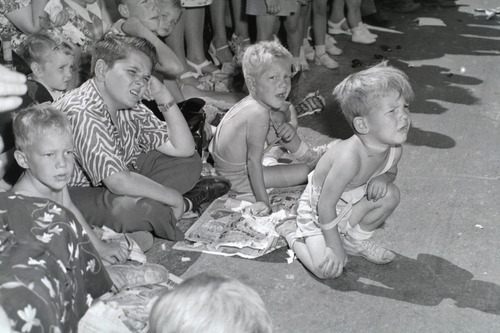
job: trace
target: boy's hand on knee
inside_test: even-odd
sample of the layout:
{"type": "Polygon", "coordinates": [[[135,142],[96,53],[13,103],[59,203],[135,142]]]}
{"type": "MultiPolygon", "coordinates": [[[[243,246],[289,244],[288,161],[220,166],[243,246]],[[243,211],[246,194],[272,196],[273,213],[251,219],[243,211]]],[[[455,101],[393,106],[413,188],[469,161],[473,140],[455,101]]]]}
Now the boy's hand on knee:
{"type": "Polygon", "coordinates": [[[129,255],[129,253],[127,245],[125,243],[122,247],[122,243],[109,243],[103,242],[98,246],[97,250],[100,255],[102,260],[110,264],[122,263],[126,261],[129,255]]]}
{"type": "Polygon", "coordinates": [[[336,278],[340,276],[343,272],[343,268],[347,262],[347,258],[345,254],[335,254],[333,250],[329,247],[326,247],[323,260],[320,264],[320,269],[322,273],[325,278],[336,278]]]}
{"type": "Polygon", "coordinates": [[[387,193],[387,182],[383,180],[383,178],[378,177],[374,177],[368,184],[367,189],[367,199],[370,200],[374,201],[374,202],[384,197],[387,193]]]}

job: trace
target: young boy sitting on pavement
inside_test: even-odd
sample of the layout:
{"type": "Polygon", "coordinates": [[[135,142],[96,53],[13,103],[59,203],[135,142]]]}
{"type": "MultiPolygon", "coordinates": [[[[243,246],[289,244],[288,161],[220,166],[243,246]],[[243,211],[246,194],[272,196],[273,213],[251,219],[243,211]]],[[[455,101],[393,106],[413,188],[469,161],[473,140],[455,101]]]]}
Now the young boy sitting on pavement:
{"type": "Polygon", "coordinates": [[[58,98],[67,90],[72,78],[74,68],[75,54],[71,46],[62,40],[59,41],[49,35],[35,34],[30,36],[22,45],[22,57],[30,68],[32,72],[28,77],[28,92],[27,96],[31,97],[33,101],[40,103],[47,102],[51,102],[58,98]]]}
{"type": "Polygon", "coordinates": [[[178,287],[161,295],[153,305],[150,316],[150,333],[200,333],[207,332],[230,333],[234,332],[243,333],[272,333],[272,325],[270,317],[259,294],[248,286],[232,278],[206,273],[201,273],[186,280],[178,287]]]}
{"type": "Polygon", "coordinates": [[[106,243],[97,238],[94,233],[72,201],[68,193],[67,183],[70,178],[74,168],[74,152],[71,128],[69,122],[62,113],[47,103],[43,103],[19,111],[14,118],[13,126],[17,150],[13,153],[17,163],[25,170],[17,182],[12,188],[13,192],[27,196],[50,199],[67,208],[73,213],[82,226],[100,255],[106,261],[110,263],[122,262],[126,260],[128,253],[119,243],[106,243]]]}
{"type": "Polygon", "coordinates": [[[55,106],[67,115],[72,125],[75,145],[75,155],[79,164],[69,183],[71,195],[75,204],[91,225],[101,226],[105,225],[118,232],[149,231],[158,237],[181,241],[184,236],[177,223],[184,213],[201,204],[211,201],[228,192],[230,185],[228,181],[220,178],[200,178],[202,166],[200,156],[196,153],[193,137],[185,120],[168,89],[150,74],[156,63],[156,51],[152,44],[142,38],[121,36],[107,36],[93,45],[92,70],[94,77],[54,102],[55,106]],[[156,100],[166,121],[161,121],[146,107],[139,102],[146,97],[156,100]]]}
{"type": "Polygon", "coordinates": [[[43,331],[51,331],[58,327],[61,332],[76,331],[78,321],[84,314],[94,299],[114,288],[115,291],[127,286],[162,282],[166,279],[164,267],[158,265],[148,264],[141,266],[113,265],[105,267],[100,258],[111,264],[123,262],[128,257],[128,249],[117,243],[105,243],[99,240],[72,202],[67,189],[67,183],[74,169],[73,142],[70,124],[65,115],[47,103],[26,108],[17,113],[13,122],[16,146],[15,159],[26,170],[10,192],[0,193],[0,248],[0,286],[11,284],[10,288],[0,288],[0,303],[10,315],[11,322],[16,324],[19,332],[24,321],[36,318],[43,331]],[[21,313],[31,310],[32,318],[21,313]]]}
{"type": "Polygon", "coordinates": [[[340,276],[347,261],[346,254],[363,257],[376,264],[385,264],[390,262],[396,257],[393,252],[384,248],[370,239],[374,232],[391,214],[399,203],[399,190],[393,183],[397,173],[397,164],[402,154],[401,144],[406,140],[410,124],[410,114],[407,103],[413,98],[413,92],[406,75],[401,71],[384,63],[349,76],[336,87],[333,93],[339,102],[344,115],[353,128],[355,134],[347,140],[337,140],[331,143],[326,153],[322,156],[315,169],[308,177],[308,184],[299,201],[297,221],[288,221],[277,227],[278,233],[283,236],[302,263],[318,278],[334,278],[340,276]]]}
{"type": "Polygon", "coordinates": [[[292,186],[305,183],[307,179],[307,175],[314,167],[318,159],[318,155],[303,146],[294,128],[288,122],[283,122],[275,128],[276,134],[282,141],[285,148],[295,155],[300,164],[278,165],[266,167],[262,165],[263,155],[266,145],[266,138],[270,129],[271,113],[281,109],[287,104],[286,100],[291,88],[291,54],[277,42],[262,42],[249,46],[244,55],[242,63],[245,79],[250,95],[244,98],[226,113],[217,128],[210,148],[215,164],[216,170],[223,176],[231,181],[233,190],[239,192],[253,193],[256,201],[250,210],[255,214],[269,214],[270,210],[267,188],[292,186]]]}

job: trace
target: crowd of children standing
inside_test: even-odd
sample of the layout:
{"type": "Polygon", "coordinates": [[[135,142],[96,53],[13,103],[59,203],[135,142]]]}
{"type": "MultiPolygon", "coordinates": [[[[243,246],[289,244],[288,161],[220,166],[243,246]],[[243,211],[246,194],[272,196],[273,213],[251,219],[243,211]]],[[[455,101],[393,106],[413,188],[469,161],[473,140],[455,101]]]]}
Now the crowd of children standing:
{"type": "MultiPolygon", "coordinates": [[[[106,227],[131,236],[146,251],[153,236],[173,240],[184,239],[176,223],[185,214],[231,191],[251,193],[256,201],[249,209],[255,215],[270,214],[268,188],[308,184],[299,202],[297,219],[276,226],[279,234],[285,238],[304,266],[319,278],[333,278],[341,275],[348,255],[361,256],[376,264],[392,262],[394,253],[371,240],[371,236],[399,204],[399,191],[393,183],[410,124],[408,104],[414,96],[405,73],[384,63],[349,76],[335,88],[334,94],[355,134],[350,139],[330,143],[324,153],[312,149],[297,135],[297,111],[287,100],[295,70],[308,70],[308,59],[331,70],[339,66],[332,57],[342,53],[329,33],[350,33],[354,43],[371,44],[377,37],[362,23],[361,2],[347,1],[347,21],[343,14],[344,1],[334,0],[327,20],[327,0],[299,1],[271,0],[254,1],[194,0],[118,0],[114,3],[97,0],[1,1],[0,13],[3,31],[30,73],[25,77],[1,66],[0,107],[4,113],[22,105],[13,122],[14,135],[2,130],[2,178],[15,161],[23,170],[15,182],[2,181],[0,241],[0,301],[12,327],[26,332],[37,326],[74,332],[78,321],[95,298],[110,290],[127,286],[126,274],[112,267],[128,259],[127,244],[102,242],[90,226],[106,227]],[[182,102],[195,97],[220,100],[232,106],[218,124],[209,148],[218,177],[202,177],[202,160],[182,109],[182,102]],[[207,74],[215,77],[223,63],[241,64],[247,93],[205,90],[201,83],[207,74]],[[213,36],[207,51],[212,61],[206,60],[203,36],[205,11],[209,9],[213,36]],[[285,25],[287,49],[274,39],[281,22],[285,25]],[[255,16],[256,32],[252,44],[246,15],[255,16]],[[19,300],[2,293],[7,284],[11,293],[19,288],[26,296],[19,300]],[[225,21],[227,8],[232,14],[232,35],[227,39],[225,21]],[[279,154],[286,152],[295,159],[293,164],[279,164],[279,154]],[[51,298],[53,307],[41,317],[41,306],[51,298]],[[26,287],[36,279],[35,287],[26,287]]],[[[247,332],[270,332],[271,324],[260,299],[237,282],[220,277],[204,276],[186,283],[186,287],[159,299],[151,318],[152,330],[167,332],[168,321],[185,323],[171,305],[203,292],[213,295],[233,287],[228,299],[242,293],[257,307],[256,314],[240,318],[231,325],[247,332]]],[[[182,314],[196,323],[193,312],[182,314]]],[[[182,332],[179,326],[169,331],[182,332]]],[[[225,320],[213,314],[212,319],[225,320]]]]}

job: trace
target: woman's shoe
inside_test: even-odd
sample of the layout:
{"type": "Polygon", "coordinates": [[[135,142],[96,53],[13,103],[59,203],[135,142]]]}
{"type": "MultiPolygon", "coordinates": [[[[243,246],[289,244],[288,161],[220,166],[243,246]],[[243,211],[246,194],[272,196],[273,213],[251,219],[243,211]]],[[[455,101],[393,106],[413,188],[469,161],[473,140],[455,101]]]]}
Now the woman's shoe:
{"type": "Polygon", "coordinates": [[[181,85],[181,89],[184,85],[189,85],[199,88],[197,89],[202,89],[204,88],[204,84],[200,83],[198,80],[199,75],[196,73],[189,71],[187,71],[179,76],[179,80],[181,85]]]}
{"type": "Polygon", "coordinates": [[[314,48],[313,48],[309,42],[310,41],[305,40],[302,47],[304,51],[304,56],[307,61],[312,61],[314,60],[315,52],[314,48]]]}
{"type": "Polygon", "coordinates": [[[215,67],[215,65],[209,61],[205,59],[202,63],[198,64],[196,64],[186,59],[186,61],[188,65],[196,70],[196,75],[197,73],[198,77],[203,75],[215,72],[220,69],[217,68],[211,71],[204,71],[202,70],[206,67],[215,67]]]}
{"type": "Polygon", "coordinates": [[[378,35],[371,32],[364,23],[360,22],[358,26],[362,26],[361,27],[363,30],[366,36],[367,35],[375,39],[378,38],[378,35]]]}
{"type": "Polygon", "coordinates": [[[339,67],[339,64],[328,56],[326,53],[321,54],[317,54],[316,52],[315,56],[314,61],[316,65],[322,65],[329,69],[335,69],[339,67]]]}
{"type": "Polygon", "coordinates": [[[328,54],[333,55],[341,55],[343,52],[343,50],[339,48],[334,45],[336,43],[335,39],[331,36],[327,34],[325,38],[325,49],[328,54]]]}
{"type": "Polygon", "coordinates": [[[352,33],[352,37],[351,38],[352,42],[366,45],[375,43],[376,39],[366,35],[362,27],[363,26],[358,25],[357,27],[351,29],[352,33]]]}
{"type": "Polygon", "coordinates": [[[351,35],[351,33],[345,17],[339,22],[337,23],[331,22],[333,21],[328,20],[328,33],[332,35],[339,34],[344,34],[351,35]]]}
{"type": "Polygon", "coordinates": [[[221,61],[218,56],[217,53],[222,51],[226,49],[230,52],[229,45],[227,44],[222,46],[218,48],[216,48],[212,41],[209,46],[208,52],[215,66],[221,66],[224,61],[221,61]]]}
{"type": "Polygon", "coordinates": [[[233,33],[231,38],[228,42],[228,44],[230,48],[234,55],[238,57],[243,53],[247,46],[251,44],[250,38],[243,38],[233,33]]]}

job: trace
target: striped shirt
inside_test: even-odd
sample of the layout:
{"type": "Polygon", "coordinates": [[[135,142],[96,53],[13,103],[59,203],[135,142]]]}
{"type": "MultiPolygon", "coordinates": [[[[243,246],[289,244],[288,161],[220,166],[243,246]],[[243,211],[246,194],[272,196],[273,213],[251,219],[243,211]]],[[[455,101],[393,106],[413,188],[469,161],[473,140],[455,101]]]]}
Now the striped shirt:
{"type": "Polygon", "coordinates": [[[66,114],[73,128],[73,134],[77,164],[68,185],[73,186],[102,186],[102,180],[115,173],[129,170],[129,167],[135,168],[138,155],[155,149],[163,144],[168,140],[167,127],[165,122],[160,120],[144,104],[137,104],[134,108],[117,111],[117,124],[113,123],[103,99],[99,93],[94,81],[90,79],[79,87],[70,91],[52,104],[66,114]]]}

